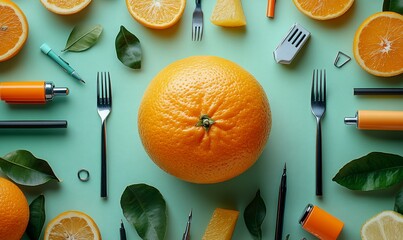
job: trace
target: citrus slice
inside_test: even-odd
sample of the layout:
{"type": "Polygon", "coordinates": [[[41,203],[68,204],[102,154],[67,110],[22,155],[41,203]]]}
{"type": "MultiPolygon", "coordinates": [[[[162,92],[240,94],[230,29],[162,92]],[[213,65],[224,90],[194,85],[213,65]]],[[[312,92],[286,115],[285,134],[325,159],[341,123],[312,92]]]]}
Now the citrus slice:
{"type": "Polygon", "coordinates": [[[101,236],[98,228],[96,224],[92,218],[86,214],[82,212],[76,211],[67,211],[62,213],[49,222],[46,228],[44,235],[44,240],[61,240],[74,239],[97,240],[101,240],[101,236]]]}
{"type": "Polygon", "coordinates": [[[342,15],[351,7],[355,0],[336,0],[338,1],[332,0],[293,0],[295,5],[301,12],[310,17],[314,19],[320,20],[324,20],[333,19],[338,17],[342,15]]]}
{"type": "Polygon", "coordinates": [[[129,12],[135,20],[144,26],[155,29],[164,29],[168,28],[172,26],[179,21],[183,14],[185,9],[186,4],[186,0],[126,0],[126,4],[129,12]]]}
{"type": "Polygon", "coordinates": [[[366,222],[364,224],[361,229],[361,236],[362,240],[383,240],[402,239],[403,233],[403,215],[393,211],[384,211],[371,218],[366,222]]]}
{"type": "Polygon", "coordinates": [[[403,15],[393,12],[380,12],[372,15],[365,20],[356,31],[353,46],[354,56],[358,64],[369,73],[378,76],[386,77],[395,76],[403,73],[403,15]]]}
{"type": "Polygon", "coordinates": [[[203,240],[231,240],[239,214],[239,211],[233,210],[229,210],[220,208],[216,208],[209,223],[202,239],[203,240]]]}
{"type": "Polygon", "coordinates": [[[79,12],[89,5],[91,2],[91,0],[76,0],[72,1],[60,0],[41,0],[41,2],[45,7],[48,10],[54,13],[62,15],[70,15],[79,12]]]}
{"type": "Polygon", "coordinates": [[[236,27],[245,26],[246,24],[246,19],[243,10],[241,0],[217,0],[212,14],[210,20],[213,24],[220,26],[227,27],[236,27]]]}
{"type": "Polygon", "coordinates": [[[28,35],[28,23],[26,18],[24,14],[20,8],[16,4],[11,1],[5,0],[0,0],[0,62],[5,61],[13,57],[21,50],[25,43],[27,39],[28,35]]]}

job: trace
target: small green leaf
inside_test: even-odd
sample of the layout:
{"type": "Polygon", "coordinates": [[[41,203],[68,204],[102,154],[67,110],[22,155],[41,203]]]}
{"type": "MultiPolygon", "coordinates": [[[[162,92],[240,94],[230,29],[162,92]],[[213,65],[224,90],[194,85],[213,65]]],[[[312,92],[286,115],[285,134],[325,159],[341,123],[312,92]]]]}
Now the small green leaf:
{"type": "Polygon", "coordinates": [[[127,187],[122,194],[120,202],[123,213],[128,222],[134,226],[139,236],[144,240],[163,240],[165,236],[167,224],[166,203],[160,192],[154,187],[144,184],[134,184],[127,187]]]}
{"type": "Polygon", "coordinates": [[[116,51],[118,59],[125,65],[133,69],[140,69],[141,67],[142,52],[140,42],[138,38],[133,34],[127,30],[124,26],[121,26],[118,34],[116,38],[115,43],[116,51]]]}
{"type": "Polygon", "coordinates": [[[254,198],[249,204],[246,208],[244,212],[244,220],[247,228],[251,234],[255,239],[261,240],[262,238],[262,233],[261,226],[263,222],[266,215],[266,207],[264,202],[260,195],[260,190],[258,190],[254,198]]]}
{"type": "Polygon", "coordinates": [[[395,198],[394,210],[399,213],[403,214],[403,186],[398,192],[395,198]]]}
{"type": "Polygon", "coordinates": [[[29,207],[30,211],[30,213],[29,222],[26,230],[26,234],[28,235],[31,240],[38,240],[40,237],[44,223],[46,218],[45,209],[45,199],[43,195],[41,195],[37,197],[37,198],[33,200],[29,207]]]}
{"type": "Polygon", "coordinates": [[[77,52],[84,51],[92,47],[98,40],[103,30],[102,26],[98,24],[99,25],[91,26],[78,26],[74,27],[68,39],[65,48],[61,51],[70,51],[77,52]]]}
{"type": "Polygon", "coordinates": [[[372,152],[367,155],[352,161],[342,167],[332,180],[343,186],[352,190],[370,191],[373,190],[385,189],[403,181],[403,157],[393,154],[378,152],[372,152]]]}
{"type": "Polygon", "coordinates": [[[401,14],[403,14],[403,0],[384,0],[383,7],[383,11],[390,11],[395,12],[401,14]]]}
{"type": "Polygon", "coordinates": [[[45,183],[51,180],[55,180],[59,182],[61,181],[57,178],[49,164],[44,160],[36,158],[33,154],[28,151],[24,150],[18,150],[8,154],[2,158],[0,158],[0,167],[3,172],[11,179],[18,184],[28,186],[37,186],[45,183]]]}

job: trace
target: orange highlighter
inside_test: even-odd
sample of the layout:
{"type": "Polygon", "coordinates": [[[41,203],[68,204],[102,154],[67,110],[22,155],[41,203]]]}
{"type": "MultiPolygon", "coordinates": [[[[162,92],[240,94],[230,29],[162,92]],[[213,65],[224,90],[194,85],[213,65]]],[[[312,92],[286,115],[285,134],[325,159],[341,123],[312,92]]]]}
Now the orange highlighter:
{"type": "Polygon", "coordinates": [[[57,88],[52,82],[36,81],[30,82],[0,82],[0,100],[2,100],[9,104],[44,104],[49,101],[50,101],[56,96],[66,96],[69,92],[68,88],[63,87],[57,88]]]}
{"type": "Polygon", "coordinates": [[[322,240],[336,240],[341,232],[344,225],[344,223],[339,220],[322,209],[318,207],[311,204],[308,204],[303,213],[299,221],[299,222],[305,230],[316,236],[318,238],[322,240]]]}
{"type": "Polygon", "coordinates": [[[400,131],[403,130],[403,111],[385,111],[365,110],[361,110],[357,112],[356,117],[346,117],[344,120],[345,124],[350,125],[356,125],[358,129],[365,130],[396,130],[400,131]]]}

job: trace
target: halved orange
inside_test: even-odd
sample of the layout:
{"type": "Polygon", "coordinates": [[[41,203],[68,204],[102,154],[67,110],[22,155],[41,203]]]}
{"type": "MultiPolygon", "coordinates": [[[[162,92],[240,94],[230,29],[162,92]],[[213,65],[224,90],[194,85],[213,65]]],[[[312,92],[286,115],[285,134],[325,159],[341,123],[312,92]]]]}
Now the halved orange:
{"type": "Polygon", "coordinates": [[[28,23],[26,18],[24,14],[20,8],[13,2],[8,0],[0,0],[0,62],[5,61],[13,57],[21,50],[25,43],[28,37],[28,23]]]}
{"type": "Polygon", "coordinates": [[[342,15],[351,7],[355,0],[293,0],[294,3],[299,10],[306,15],[314,19],[320,20],[324,20],[333,19],[342,15]]]}
{"type": "Polygon", "coordinates": [[[151,0],[126,0],[126,4],[129,12],[135,20],[137,20],[141,24],[147,27],[155,29],[164,29],[168,28],[172,26],[178,22],[182,16],[184,12],[186,4],[186,0],[157,0],[159,1],[151,0]]]}
{"type": "Polygon", "coordinates": [[[60,0],[41,0],[41,2],[45,7],[45,8],[54,13],[62,15],[70,15],[81,11],[82,10],[90,4],[92,0],[76,0],[72,1],[60,0]]]}
{"type": "Polygon", "coordinates": [[[353,46],[354,56],[358,64],[369,73],[378,76],[386,77],[395,76],[403,73],[403,15],[393,12],[380,12],[372,15],[365,20],[359,27],[355,34],[353,46]]]}
{"type": "Polygon", "coordinates": [[[44,235],[44,240],[50,240],[73,239],[97,240],[101,240],[100,232],[98,227],[92,218],[86,214],[82,212],[78,211],[67,211],[60,214],[48,223],[44,235]]]}

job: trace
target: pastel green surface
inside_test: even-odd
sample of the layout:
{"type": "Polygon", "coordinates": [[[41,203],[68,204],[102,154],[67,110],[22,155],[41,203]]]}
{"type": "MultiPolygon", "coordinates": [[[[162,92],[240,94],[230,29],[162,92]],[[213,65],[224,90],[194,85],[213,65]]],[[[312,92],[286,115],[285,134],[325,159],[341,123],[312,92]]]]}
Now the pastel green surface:
{"type": "MultiPolygon", "coordinates": [[[[380,151],[403,155],[403,133],[361,131],[352,126],[344,126],[343,117],[353,116],[358,109],[389,110],[402,110],[403,101],[402,97],[359,97],[353,95],[353,87],[403,87],[402,77],[380,78],[369,75],[353,60],[339,70],[332,63],[340,50],[353,58],[352,45],[355,30],[368,15],[382,10],[382,1],[357,0],[349,11],[338,19],[324,22],[313,20],[300,13],[291,0],[277,2],[274,20],[266,17],[266,1],[242,1],[247,21],[246,28],[227,29],[215,26],[208,21],[216,1],[201,1],[205,19],[203,41],[191,42],[191,16],[195,6],[193,1],[188,1],[184,15],[178,24],[167,30],[151,30],[137,23],[128,12],[124,1],[95,0],[81,13],[71,16],[59,16],[47,11],[39,1],[17,1],[16,2],[26,14],[30,28],[28,41],[20,53],[9,61],[0,63],[0,81],[45,80],[70,89],[69,97],[59,97],[45,106],[12,106],[0,102],[0,120],[43,119],[67,119],[70,125],[64,130],[0,130],[0,155],[19,149],[27,149],[37,157],[48,161],[62,182],[38,188],[23,188],[30,202],[42,192],[46,199],[47,222],[65,210],[80,210],[90,215],[98,224],[104,239],[118,239],[120,220],[124,218],[119,202],[124,188],[132,183],[145,183],[158,188],[166,200],[168,209],[168,228],[166,240],[181,239],[189,211],[193,209],[191,238],[200,240],[215,208],[238,209],[241,213],[232,239],[240,240],[251,239],[243,220],[243,211],[259,188],[267,207],[267,215],[263,225],[263,239],[274,239],[278,188],[283,167],[287,162],[288,187],[283,237],[290,232],[292,239],[316,239],[298,224],[300,215],[308,202],[317,205],[343,221],[345,225],[339,239],[360,239],[360,227],[366,220],[380,211],[393,209],[395,190],[367,193],[352,192],[330,181],[340,168],[349,161],[373,151],[380,151]],[[149,158],[142,147],[137,128],[137,111],[144,91],[151,79],[164,67],[172,62],[193,55],[216,55],[236,62],[254,75],[264,88],[269,98],[273,117],[272,131],[264,152],[256,164],[239,177],[220,184],[200,185],[184,182],[163,172],[149,158]],[[315,197],[315,121],[310,108],[310,92],[312,69],[327,69],[328,99],[327,108],[322,127],[323,135],[323,151],[324,197],[315,197]],[[109,199],[100,199],[101,124],[96,109],[96,71],[110,71],[112,79],[114,103],[107,127],[109,199]],[[295,21],[311,32],[311,38],[291,65],[281,65],[274,62],[273,51],[295,21]],[[114,43],[121,24],[141,40],[143,55],[142,70],[133,70],[126,67],[116,58],[114,43]],[[93,48],[81,53],[61,53],[73,26],[84,24],[102,24],[104,30],[99,41],[93,48]],[[70,76],[40,51],[40,47],[45,41],[78,71],[87,83],[82,84],[70,76]],[[84,184],[77,179],[77,171],[83,168],[90,170],[90,180],[84,184]]],[[[140,239],[133,228],[124,220],[129,240],[140,239]]]]}

